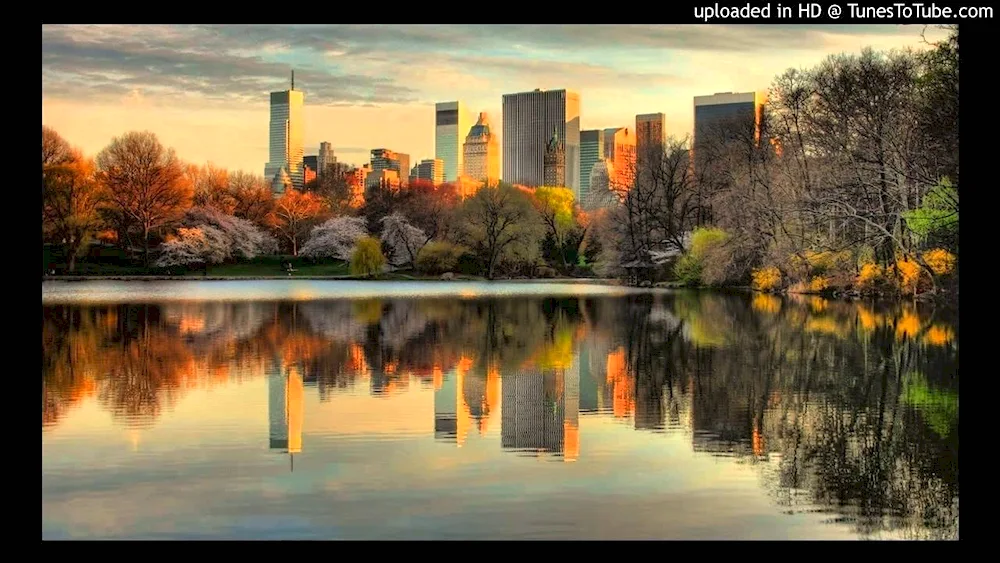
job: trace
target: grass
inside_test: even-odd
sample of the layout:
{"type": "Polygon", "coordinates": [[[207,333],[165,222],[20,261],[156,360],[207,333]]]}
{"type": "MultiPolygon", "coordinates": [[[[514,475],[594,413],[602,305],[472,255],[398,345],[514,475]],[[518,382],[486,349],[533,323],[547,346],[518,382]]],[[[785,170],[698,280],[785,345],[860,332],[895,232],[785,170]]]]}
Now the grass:
{"type": "MultiPolygon", "coordinates": [[[[221,277],[258,277],[287,275],[284,264],[291,262],[294,271],[290,277],[313,276],[348,276],[348,266],[346,262],[336,261],[313,262],[308,260],[289,256],[264,256],[246,262],[212,265],[208,267],[207,275],[221,277]]],[[[201,276],[206,274],[200,269],[193,269],[183,274],[190,276],[201,276]]]]}

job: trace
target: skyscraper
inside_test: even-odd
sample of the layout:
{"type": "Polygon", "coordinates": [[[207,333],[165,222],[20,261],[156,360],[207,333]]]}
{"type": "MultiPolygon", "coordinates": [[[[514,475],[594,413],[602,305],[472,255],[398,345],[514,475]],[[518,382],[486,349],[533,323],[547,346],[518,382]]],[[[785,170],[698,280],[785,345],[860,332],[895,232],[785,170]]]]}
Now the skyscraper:
{"type": "Polygon", "coordinates": [[[755,133],[759,133],[756,129],[759,125],[760,111],[766,100],[765,94],[757,92],[736,93],[728,92],[715,94],[708,96],[694,96],[694,138],[695,148],[700,143],[706,142],[715,127],[727,124],[735,124],[740,121],[754,124],[755,133]]]}
{"type": "Polygon", "coordinates": [[[470,128],[472,119],[464,103],[460,101],[450,101],[435,104],[435,158],[443,160],[444,166],[444,182],[455,182],[462,173],[463,154],[462,137],[470,128]]]}
{"type": "Polygon", "coordinates": [[[424,159],[414,167],[416,172],[415,179],[430,182],[435,186],[443,183],[443,177],[444,169],[443,162],[439,159],[424,159]]]}
{"type": "Polygon", "coordinates": [[[380,148],[371,150],[371,163],[372,173],[378,173],[383,170],[393,170],[401,181],[408,178],[411,170],[410,165],[410,156],[404,153],[400,153],[384,148],[380,148]]]}
{"type": "Polygon", "coordinates": [[[287,174],[293,187],[301,190],[304,186],[303,160],[304,156],[304,92],[294,89],[294,72],[293,70],[290,90],[270,93],[269,152],[269,159],[264,172],[265,178],[275,186],[284,185],[279,180],[283,171],[287,174]]]}
{"type": "Polygon", "coordinates": [[[565,143],[558,138],[558,133],[555,129],[547,145],[544,160],[544,186],[564,187],[566,185],[565,170],[565,143]]]}
{"type": "Polygon", "coordinates": [[[475,125],[473,125],[466,136],[463,148],[463,169],[461,175],[476,181],[485,181],[491,184],[495,183],[500,179],[499,158],[499,145],[496,133],[490,127],[488,116],[485,112],[481,112],[475,125]]]}
{"type": "Polygon", "coordinates": [[[574,191],[574,195],[580,199],[580,95],[567,90],[544,91],[537,89],[530,92],[503,95],[503,179],[508,182],[536,187],[544,184],[544,171],[545,151],[554,129],[564,144],[565,184],[574,191]]]}
{"type": "Polygon", "coordinates": [[[580,146],[580,171],[581,175],[579,201],[582,202],[588,201],[590,189],[590,177],[595,164],[604,159],[604,134],[602,130],[586,130],[580,132],[580,137],[581,141],[580,146]]]}
{"type": "Polygon", "coordinates": [[[611,189],[621,190],[630,188],[635,175],[636,138],[633,130],[626,127],[619,128],[609,128],[604,130],[605,136],[605,158],[611,161],[613,166],[609,168],[609,174],[613,171],[609,179],[611,189]]]}
{"type": "Polygon", "coordinates": [[[636,115],[635,134],[636,132],[636,148],[637,162],[640,162],[651,154],[662,152],[666,139],[665,115],[662,113],[653,113],[651,114],[642,114],[636,115]]]}
{"type": "Polygon", "coordinates": [[[331,145],[329,142],[321,142],[317,158],[317,165],[316,169],[319,176],[322,176],[327,170],[329,166],[337,162],[335,155],[331,145]]]}

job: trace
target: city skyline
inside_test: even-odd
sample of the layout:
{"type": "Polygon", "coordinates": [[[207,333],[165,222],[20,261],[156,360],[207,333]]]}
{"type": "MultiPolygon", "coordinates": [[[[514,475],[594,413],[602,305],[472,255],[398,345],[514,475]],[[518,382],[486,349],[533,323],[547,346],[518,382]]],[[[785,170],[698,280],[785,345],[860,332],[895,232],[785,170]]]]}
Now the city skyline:
{"type": "MultiPolygon", "coordinates": [[[[288,71],[296,70],[297,88],[306,92],[304,153],[317,154],[320,141],[329,141],[341,161],[361,166],[373,147],[390,147],[413,156],[414,161],[434,157],[434,103],[462,98],[474,112],[485,111],[502,123],[501,102],[503,94],[541,89],[568,89],[581,93],[581,129],[633,127],[636,114],[664,112],[668,135],[684,136],[692,133],[692,97],[764,89],[786,68],[814,65],[830,54],[873,48],[922,48],[921,25],[821,26],[528,26],[406,26],[388,33],[379,26],[147,26],[43,26],[43,123],[58,130],[87,153],[96,153],[114,137],[133,129],[153,131],[185,160],[256,172],[269,157],[266,137],[268,93],[287,89],[288,71]]],[[[929,41],[944,33],[928,27],[929,41]]]]}

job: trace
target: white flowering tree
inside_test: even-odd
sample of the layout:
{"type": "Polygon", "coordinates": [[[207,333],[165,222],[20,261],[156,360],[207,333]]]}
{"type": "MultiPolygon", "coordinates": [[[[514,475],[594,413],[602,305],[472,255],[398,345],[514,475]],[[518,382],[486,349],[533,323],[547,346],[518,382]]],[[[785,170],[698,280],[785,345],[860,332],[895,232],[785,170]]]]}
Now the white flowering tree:
{"type": "Polygon", "coordinates": [[[428,238],[422,230],[410,224],[405,216],[397,212],[389,215],[381,219],[381,239],[389,251],[388,261],[395,267],[414,264],[419,251],[426,243],[428,238]]]}
{"type": "Polygon", "coordinates": [[[201,207],[195,207],[187,212],[183,223],[187,228],[210,227],[219,232],[228,248],[229,257],[249,260],[261,255],[274,254],[278,247],[277,241],[273,236],[259,228],[250,221],[226,214],[211,208],[201,207]]]}
{"type": "Polygon", "coordinates": [[[230,243],[227,235],[214,227],[205,225],[198,227],[187,228],[183,227],[178,229],[176,238],[164,243],[161,247],[161,253],[155,264],[160,267],[185,266],[196,264],[216,264],[224,262],[231,257],[230,243]]]}
{"type": "Polygon", "coordinates": [[[365,220],[363,217],[336,217],[314,227],[307,242],[302,247],[299,253],[302,256],[312,258],[333,258],[349,262],[353,250],[359,240],[368,236],[365,220]]]}

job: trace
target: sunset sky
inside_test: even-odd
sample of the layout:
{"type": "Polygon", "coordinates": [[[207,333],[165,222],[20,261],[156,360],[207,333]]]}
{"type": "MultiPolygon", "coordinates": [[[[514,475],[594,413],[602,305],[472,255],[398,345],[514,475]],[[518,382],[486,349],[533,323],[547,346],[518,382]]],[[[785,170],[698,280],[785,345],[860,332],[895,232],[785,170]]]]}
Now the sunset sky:
{"type": "MultiPolygon", "coordinates": [[[[811,67],[830,54],[859,51],[864,47],[921,49],[923,26],[879,25],[856,26],[574,25],[413,25],[135,26],[45,25],[42,30],[42,121],[89,154],[95,154],[115,136],[130,130],[150,130],[184,159],[262,174],[267,155],[268,92],[287,89],[291,68],[295,70],[296,88],[305,91],[306,154],[315,154],[320,141],[331,141],[339,160],[358,165],[367,162],[370,149],[384,147],[410,154],[412,163],[434,155],[434,102],[461,99],[474,111],[487,111],[499,125],[502,94],[536,89],[573,89],[581,94],[581,128],[633,126],[635,113],[666,113],[668,133],[682,138],[692,130],[692,97],[718,92],[762,90],[787,67],[811,67]]],[[[945,33],[928,28],[928,39],[941,39],[945,33]]]]}

